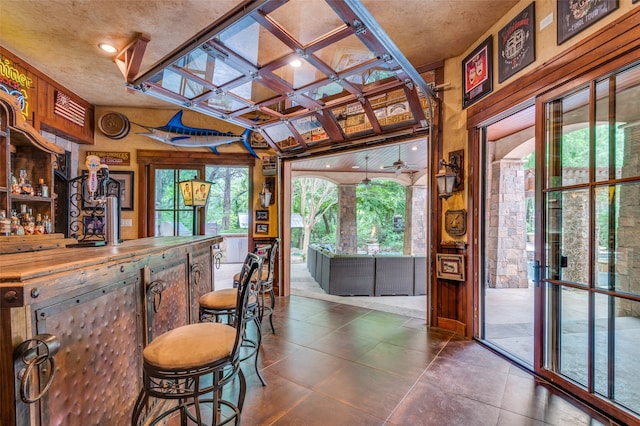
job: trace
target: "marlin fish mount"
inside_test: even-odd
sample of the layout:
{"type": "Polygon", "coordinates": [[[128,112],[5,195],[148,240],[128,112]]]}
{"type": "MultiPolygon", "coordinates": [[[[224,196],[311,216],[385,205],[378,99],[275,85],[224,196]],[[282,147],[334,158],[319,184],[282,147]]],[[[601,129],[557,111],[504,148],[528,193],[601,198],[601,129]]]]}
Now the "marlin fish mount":
{"type": "MultiPolygon", "coordinates": [[[[167,124],[157,127],[148,126],[132,122],[131,123],[148,130],[145,132],[136,133],[151,138],[170,145],[182,147],[209,147],[214,153],[218,154],[217,146],[231,143],[240,142],[256,159],[258,156],[250,145],[249,140],[251,129],[246,129],[241,135],[237,135],[231,132],[223,132],[213,129],[198,128],[186,126],[182,122],[183,111],[181,109],[171,118],[167,124]]],[[[124,115],[119,114],[120,118],[125,120],[127,125],[129,121],[124,115]]],[[[105,136],[110,137],[107,133],[105,136]]]]}

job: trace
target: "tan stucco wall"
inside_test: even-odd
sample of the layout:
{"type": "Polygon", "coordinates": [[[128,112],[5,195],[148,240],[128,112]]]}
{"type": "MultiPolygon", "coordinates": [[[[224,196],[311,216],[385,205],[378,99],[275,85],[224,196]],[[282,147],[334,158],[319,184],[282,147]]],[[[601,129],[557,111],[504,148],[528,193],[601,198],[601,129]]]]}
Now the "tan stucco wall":
{"type": "MultiPolygon", "coordinates": [[[[530,4],[532,0],[522,0],[506,15],[494,25],[460,56],[446,60],[444,64],[444,79],[445,87],[443,97],[443,154],[446,159],[449,152],[461,149],[465,149],[465,176],[468,176],[469,164],[469,157],[467,149],[468,138],[466,121],[467,117],[466,110],[462,110],[462,60],[491,34],[493,38],[493,93],[510,84],[530,72],[550,59],[567,50],[586,37],[598,31],[633,8],[639,6],[632,4],[631,0],[619,0],[619,8],[559,46],[556,41],[557,15],[557,0],[535,0],[535,7],[536,31],[535,38],[536,50],[535,61],[520,72],[512,76],[501,84],[498,84],[497,60],[499,55],[497,35],[500,29],[530,4]],[[553,21],[540,31],[540,22],[552,13],[553,21]]],[[[449,209],[461,209],[466,207],[468,184],[468,179],[465,178],[465,191],[455,194],[443,203],[443,212],[449,209]]]]}
{"type": "MultiPolygon", "coordinates": [[[[108,112],[115,112],[125,115],[131,122],[153,127],[165,125],[179,109],[153,109],[110,107],[97,106],[95,110],[95,145],[79,145],[78,175],[83,170],[87,151],[107,151],[130,152],[130,166],[110,166],[109,169],[115,171],[134,171],[134,186],[139,189],[139,177],[136,150],[183,151],[191,151],[195,149],[209,152],[209,148],[184,148],[172,146],[136,133],[146,132],[142,127],[132,124],[129,134],[124,139],[114,140],[106,137],[99,129],[97,123],[101,116],[108,112]]],[[[224,132],[232,132],[240,135],[244,129],[205,115],[185,110],[183,114],[183,124],[192,127],[214,129],[224,132]]],[[[139,208],[137,204],[138,194],[136,190],[134,202],[134,211],[122,211],[122,220],[132,219],[132,227],[120,227],[123,239],[138,239],[138,218],[139,208]]],[[[246,149],[239,143],[218,146],[219,153],[247,153],[246,149]]],[[[255,184],[259,192],[263,180],[260,173],[262,163],[256,159],[257,176],[255,184]]],[[[271,205],[269,233],[275,232],[275,211],[271,205]]],[[[256,206],[260,205],[256,198],[256,206]]]]}

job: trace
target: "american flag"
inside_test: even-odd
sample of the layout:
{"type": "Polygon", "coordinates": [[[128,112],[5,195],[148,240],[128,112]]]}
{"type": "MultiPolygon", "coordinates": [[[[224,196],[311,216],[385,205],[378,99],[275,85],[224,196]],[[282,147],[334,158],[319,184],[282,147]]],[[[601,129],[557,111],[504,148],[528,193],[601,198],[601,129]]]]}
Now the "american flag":
{"type": "Polygon", "coordinates": [[[73,100],[67,95],[59,91],[56,91],[56,98],[54,108],[54,113],[63,117],[80,126],[84,126],[84,121],[86,110],[85,108],[73,100]]]}

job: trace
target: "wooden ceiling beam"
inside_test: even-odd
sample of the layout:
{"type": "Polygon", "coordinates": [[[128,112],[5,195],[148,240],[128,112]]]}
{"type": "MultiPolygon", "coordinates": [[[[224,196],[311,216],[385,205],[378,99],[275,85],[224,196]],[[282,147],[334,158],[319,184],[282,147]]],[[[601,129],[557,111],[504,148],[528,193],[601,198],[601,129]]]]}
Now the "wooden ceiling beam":
{"type": "Polygon", "coordinates": [[[150,37],[142,34],[143,33],[136,33],[136,35],[132,41],[123,49],[118,53],[114,59],[115,64],[116,64],[124,77],[127,83],[132,83],[140,68],[147,44],[150,40],[150,37]]]}

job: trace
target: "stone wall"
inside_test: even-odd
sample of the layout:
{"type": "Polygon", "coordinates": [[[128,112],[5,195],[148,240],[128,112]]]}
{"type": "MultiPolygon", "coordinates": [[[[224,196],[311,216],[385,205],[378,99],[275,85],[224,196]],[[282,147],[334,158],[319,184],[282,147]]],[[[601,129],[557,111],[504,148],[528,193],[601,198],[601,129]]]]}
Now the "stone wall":
{"type": "Polygon", "coordinates": [[[488,286],[495,288],[527,288],[529,284],[527,268],[525,200],[524,173],[523,161],[519,159],[503,159],[492,163],[490,192],[488,196],[488,213],[486,217],[489,223],[485,224],[486,236],[486,243],[485,248],[488,286]]]}
{"type": "MultiPolygon", "coordinates": [[[[640,294],[640,185],[635,183],[620,186],[620,202],[618,228],[617,236],[618,240],[616,268],[616,290],[637,295],[640,294]]],[[[634,177],[640,175],[640,125],[625,128],[625,138],[624,161],[622,169],[622,177],[634,177]]],[[[640,317],[640,303],[619,299],[617,306],[617,316],[631,316],[640,317]]]]}
{"type": "Polygon", "coordinates": [[[352,254],[357,254],[357,220],[356,185],[339,185],[338,190],[338,220],[337,224],[338,228],[336,234],[336,248],[339,253],[352,254]]]}
{"type": "Polygon", "coordinates": [[[408,255],[415,255],[426,254],[427,219],[426,214],[426,206],[427,188],[424,186],[410,186],[406,188],[405,219],[405,225],[403,254],[408,255]]]}

